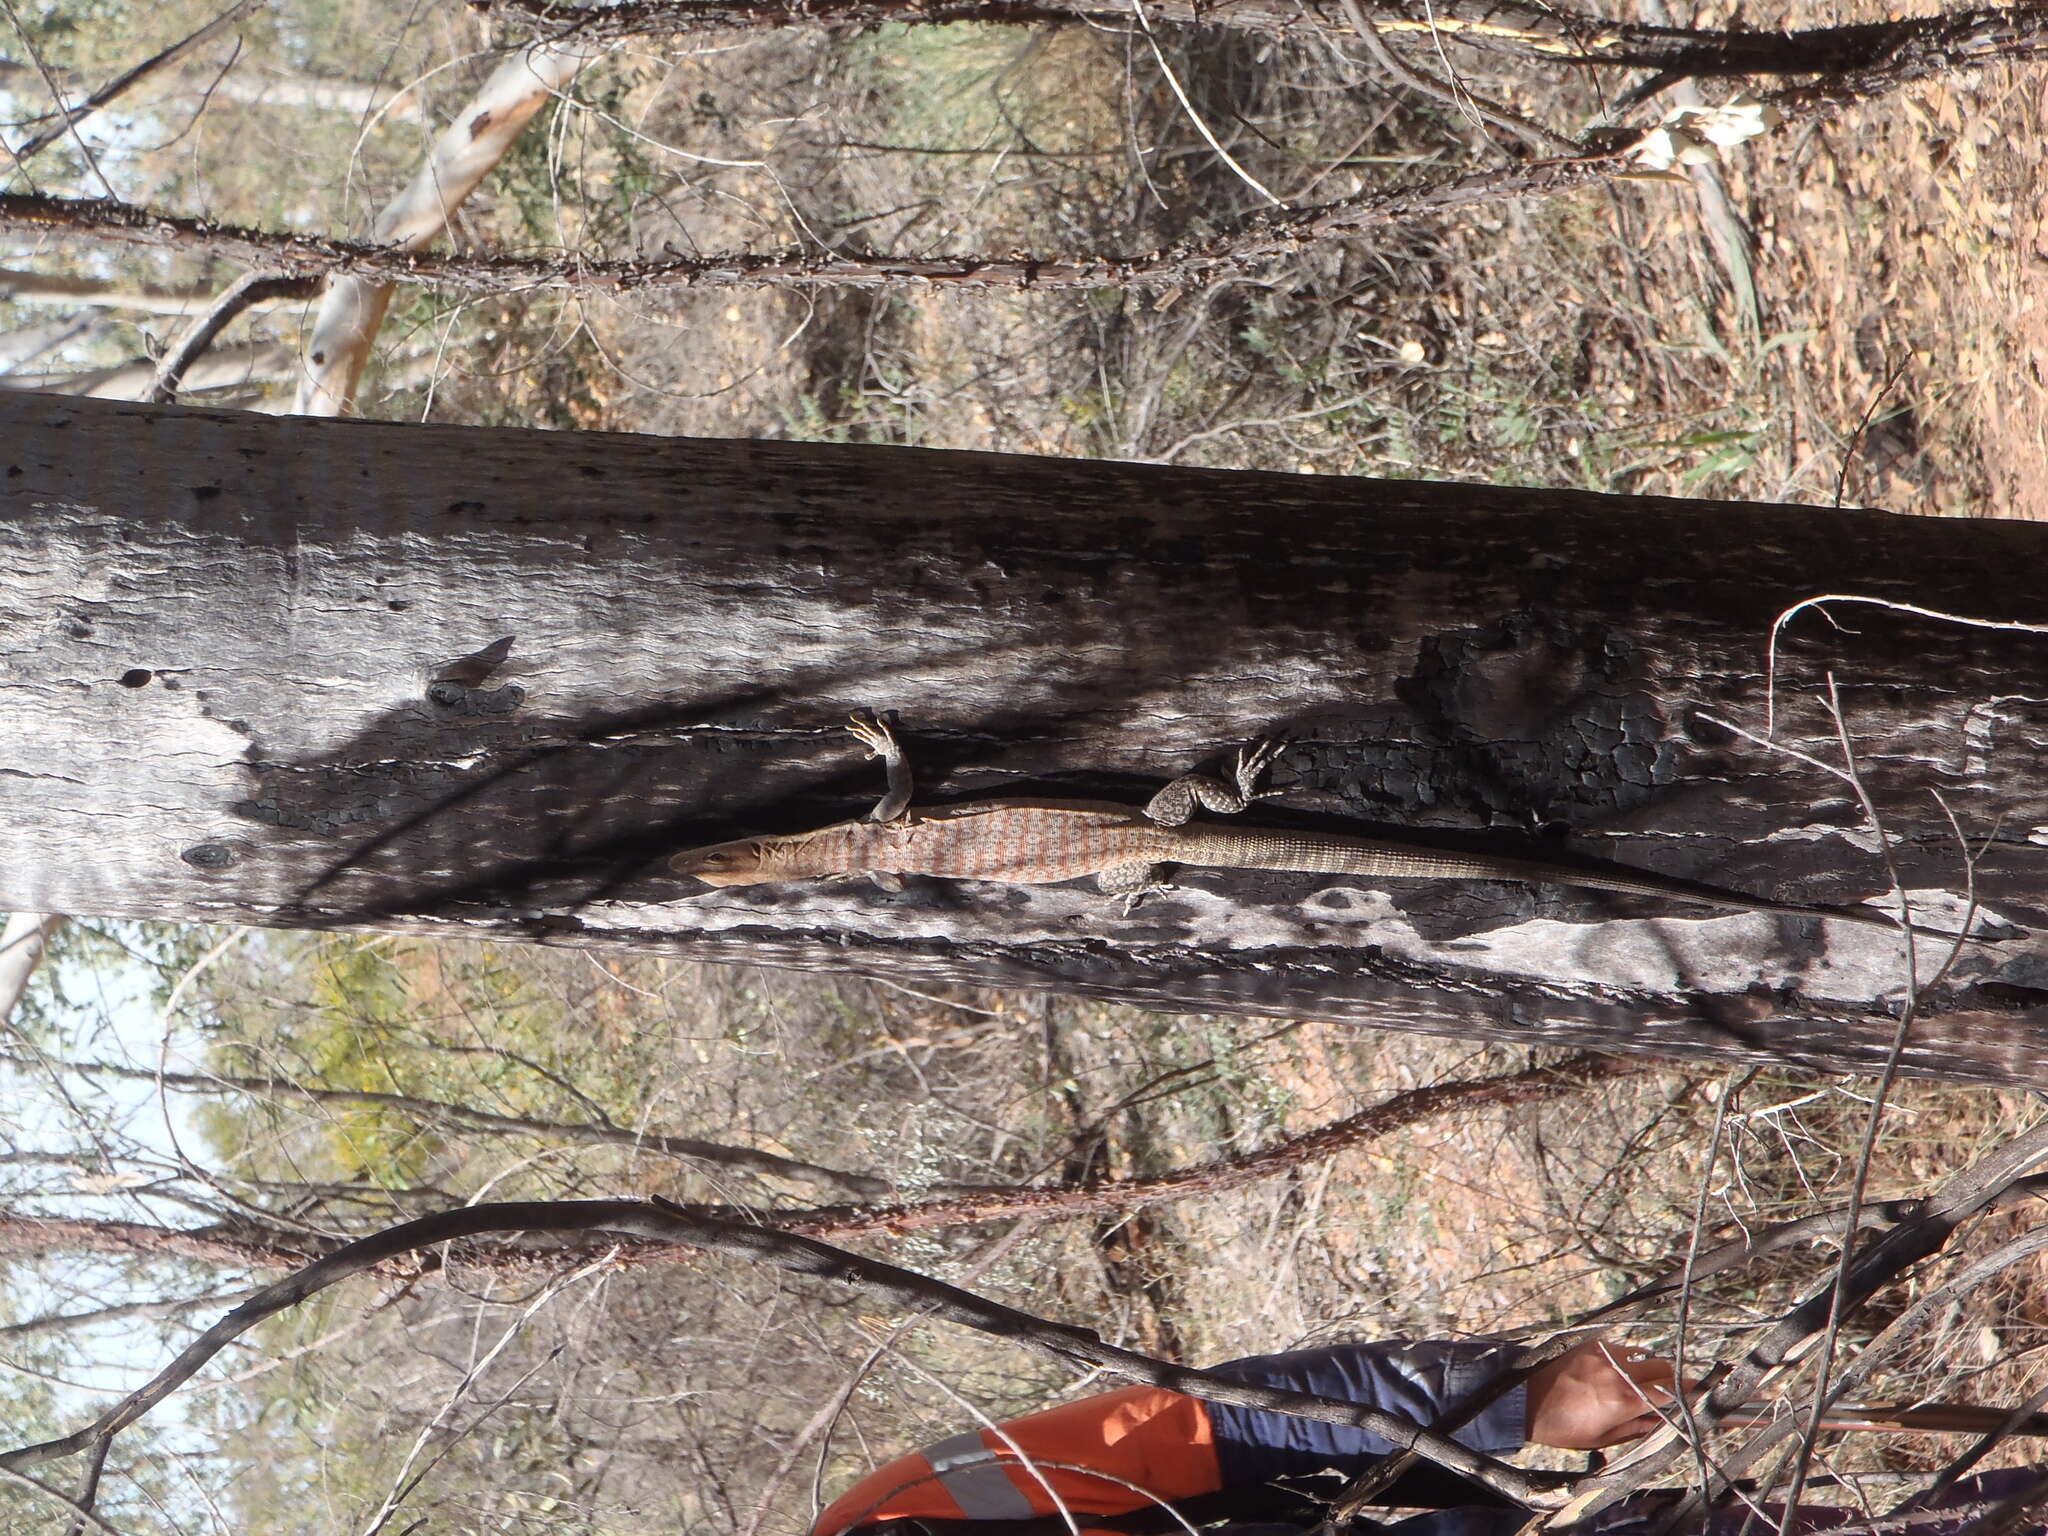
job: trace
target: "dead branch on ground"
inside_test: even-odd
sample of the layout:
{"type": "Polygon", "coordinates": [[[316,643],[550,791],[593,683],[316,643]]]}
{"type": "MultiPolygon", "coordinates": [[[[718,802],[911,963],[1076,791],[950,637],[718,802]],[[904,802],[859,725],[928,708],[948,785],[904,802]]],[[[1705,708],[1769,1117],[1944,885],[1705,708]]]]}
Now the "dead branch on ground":
{"type": "MultiPolygon", "coordinates": [[[[1365,19],[1380,37],[1450,40],[1496,53],[1577,64],[1648,69],[1678,77],[1831,74],[1896,65],[1916,55],[1993,47],[2020,55],[2048,40],[2048,18],[2031,6],[1972,9],[1882,22],[1796,30],[1706,29],[1653,25],[1518,0],[1368,0],[1365,19]]],[[[1130,9],[1098,0],[623,0],[616,5],[589,6],[541,0],[472,0],[476,8],[562,36],[590,39],[685,35],[711,30],[757,30],[827,24],[1078,24],[1123,31],[1134,23],[1130,9]]],[[[1359,27],[1342,6],[1277,0],[1145,0],[1150,21],[1286,36],[1353,35],[1359,27]]]]}
{"type": "MultiPolygon", "coordinates": [[[[116,202],[0,193],[0,228],[86,235],[123,243],[207,253],[288,274],[342,275],[372,285],[410,283],[484,295],[544,288],[590,292],[623,292],[702,287],[764,287],[1090,289],[1186,287],[1323,240],[1509,202],[1553,196],[1636,173],[1639,135],[1626,143],[1568,157],[1404,187],[1370,190],[1333,203],[1256,212],[1214,234],[1142,254],[1079,256],[913,256],[808,252],[742,252],[660,259],[448,255],[359,241],[258,230],[116,202]]],[[[1759,100],[1788,122],[1811,121],[1952,69],[1978,67],[2011,55],[1961,44],[1951,51],[1929,53],[1771,93],[1759,100]]],[[[2048,46],[2048,10],[2036,14],[2043,46],[2048,46]]],[[[324,356],[317,332],[312,360],[324,356]]],[[[366,309],[349,324],[368,322],[366,309]]]]}

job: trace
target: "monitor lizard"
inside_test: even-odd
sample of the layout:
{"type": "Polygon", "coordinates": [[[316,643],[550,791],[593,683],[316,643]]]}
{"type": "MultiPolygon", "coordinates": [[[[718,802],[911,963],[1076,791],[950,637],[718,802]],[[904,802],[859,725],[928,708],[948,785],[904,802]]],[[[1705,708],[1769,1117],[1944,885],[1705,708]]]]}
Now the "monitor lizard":
{"type": "Polygon", "coordinates": [[[1780,901],[1615,865],[1611,872],[1533,857],[1447,851],[1370,837],[1224,826],[1193,820],[1197,808],[1228,815],[1280,792],[1257,787],[1283,743],[1270,740],[1240,751],[1229,782],[1194,772],[1167,783],[1143,808],[1112,802],[1004,796],[955,805],[910,809],[914,778],[901,746],[882,719],[856,716],[847,728],[886,766],[887,791],[867,817],[794,834],[747,837],[686,851],[670,859],[672,870],[714,886],[741,886],[805,879],[869,876],[888,889],[900,889],[903,874],[1024,884],[1051,884],[1093,875],[1103,893],[1125,898],[1127,909],[1147,893],[1170,889],[1163,866],[1179,865],[1408,879],[1502,880],[1566,885],[1735,910],[1836,919],[1899,930],[1899,920],[1874,909],[1780,901]]]}

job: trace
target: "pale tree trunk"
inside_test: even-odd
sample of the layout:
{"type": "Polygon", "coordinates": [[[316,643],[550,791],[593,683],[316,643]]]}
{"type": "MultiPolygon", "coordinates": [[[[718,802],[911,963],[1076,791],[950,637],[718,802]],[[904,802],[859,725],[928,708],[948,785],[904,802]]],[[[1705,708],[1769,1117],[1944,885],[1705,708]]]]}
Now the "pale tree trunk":
{"type": "Polygon", "coordinates": [[[63,916],[16,911],[8,916],[4,929],[0,931],[0,1023],[5,1023],[12,1015],[45,951],[48,939],[66,921],[63,916]]]}
{"type": "MultiPolygon", "coordinates": [[[[543,44],[520,50],[503,61],[436,140],[412,182],[381,211],[369,230],[370,239],[406,250],[421,250],[439,238],[451,214],[497,164],[533,116],[589,63],[602,55],[602,47],[543,44]]],[[[390,284],[341,275],[329,281],[309,339],[295,409],[304,414],[333,417],[349,410],[394,290],[390,284]]]]}
{"type": "Polygon", "coordinates": [[[0,371],[12,372],[37,358],[92,329],[95,322],[87,315],[72,315],[28,326],[0,335],[0,371]]]}
{"type": "MultiPolygon", "coordinates": [[[[1854,593],[1977,617],[2040,620],[2048,528],[1828,510],[856,447],[343,423],[0,395],[0,905],[29,910],[633,946],[693,957],[1058,988],[1160,1006],[1326,1017],[1429,1032],[1862,1069],[1882,1058],[1905,979],[1898,942],[1881,930],[1500,882],[1404,882],[1197,870],[1129,916],[1084,885],[801,883],[706,892],[666,871],[669,852],[749,830],[792,831],[867,810],[881,773],[837,727],[853,708],[895,708],[930,798],[1022,789],[1139,801],[1164,779],[1270,733],[1292,737],[1257,820],[1541,854],[1533,823],[1571,832],[1571,852],[1792,899],[1840,903],[1880,893],[1886,874],[1850,786],[1726,728],[1763,729],[1765,641],[1780,611],[1823,592],[1854,593]]],[[[2034,927],[2048,915],[2048,788],[2034,768],[2048,720],[2048,639],[1862,606],[1793,622],[1779,658],[1778,739],[1804,754],[1838,756],[1822,686],[1832,671],[1867,789],[1932,920],[1952,923],[1965,878],[1938,792],[1985,853],[1976,883],[1993,915],[2034,927]]],[[[2035,1083],[2048,1065],[2048,942],[1970,948],[1929,996],[1906,1055],[1910,1071],[1965,1080],[2035,1083]]]]}

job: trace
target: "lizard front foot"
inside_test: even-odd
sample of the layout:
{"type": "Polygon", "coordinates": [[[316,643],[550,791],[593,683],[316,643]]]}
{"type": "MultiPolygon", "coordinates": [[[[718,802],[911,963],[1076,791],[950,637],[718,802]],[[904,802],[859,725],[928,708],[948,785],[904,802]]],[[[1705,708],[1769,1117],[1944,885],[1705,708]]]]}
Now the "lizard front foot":
{"type": "Polygon", "coordinates": [[[1158,825],[1181,826],[1191,819],[1197,807],[1222,815],[1236,814],[1257,800],[1273,797],[1281,791],[1258,789],[1258,782],[1287,744],[1281,738],[1267,738],[1250,747],[1239,749],[1232,772],[1233,783],[1226,783],[1210,775],[1192,772],[1168,783],[1146,804],[1145,815],[1158,825]]]}
{"type": "Polygon", "coordinates": [[[868,757],[883,759],[887,776],[887,790],[866,819],[875,822],[892,822],[902,817],[913,795],[914,780],[902,748],[884,717],[878,713],[852,715],[846,727],[847,731],[868,748],[868,757]]]}

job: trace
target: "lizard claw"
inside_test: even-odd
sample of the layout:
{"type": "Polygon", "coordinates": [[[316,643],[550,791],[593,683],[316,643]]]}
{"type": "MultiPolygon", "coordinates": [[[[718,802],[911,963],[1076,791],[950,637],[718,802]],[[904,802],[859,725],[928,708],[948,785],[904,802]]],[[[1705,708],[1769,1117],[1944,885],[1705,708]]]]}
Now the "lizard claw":
{"type": "Polygon", "coordinates": [[[1282,791],[1257,789],[1258,782],[1289,743],[1282,737],[1267,737],[1248,747],[1241,747],[1237,755],[1234,776],[1240,796],[1247,802],[1279,795],[1282,791]]]}
{"type": "Polygon", "coordinates": [[[897,747],[890,727],[879,715],[857,713],[850,717],[845,729],[866,747],[870,758],[885,758],[897,747]]]}

